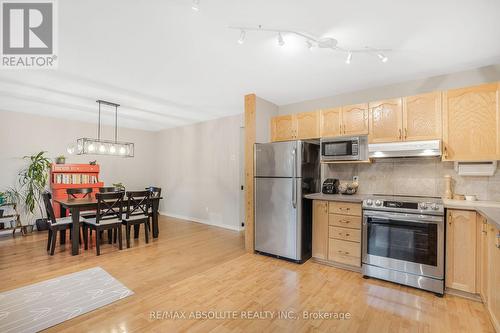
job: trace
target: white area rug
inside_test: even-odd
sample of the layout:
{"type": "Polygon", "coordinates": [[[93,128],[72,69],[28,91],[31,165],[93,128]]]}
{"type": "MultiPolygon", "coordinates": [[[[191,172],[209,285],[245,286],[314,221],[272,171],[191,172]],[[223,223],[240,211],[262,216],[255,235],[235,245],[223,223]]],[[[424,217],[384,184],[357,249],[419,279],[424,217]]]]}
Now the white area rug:
{"type": "Polygon", "coordinates": [[[0,332],[37,332],[129,296],[134,293],[100,267],[90,269],[66,275],[6,292],[0,293],[0,332]]]}

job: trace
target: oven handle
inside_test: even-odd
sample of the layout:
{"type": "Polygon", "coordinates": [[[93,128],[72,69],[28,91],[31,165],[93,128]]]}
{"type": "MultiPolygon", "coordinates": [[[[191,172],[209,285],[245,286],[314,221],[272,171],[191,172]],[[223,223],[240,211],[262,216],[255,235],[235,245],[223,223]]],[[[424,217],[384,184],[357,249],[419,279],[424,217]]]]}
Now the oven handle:
{"type": "Polygon", "coordinates": [[[365,225],[368,217],[372,217],[382,219],[389,219],[406,221],[411,222],[423,223],[444,224],[444,216],[434,216],[413,214],[389,212],[371,211],[363,210],[364,220],[365,225]]]}

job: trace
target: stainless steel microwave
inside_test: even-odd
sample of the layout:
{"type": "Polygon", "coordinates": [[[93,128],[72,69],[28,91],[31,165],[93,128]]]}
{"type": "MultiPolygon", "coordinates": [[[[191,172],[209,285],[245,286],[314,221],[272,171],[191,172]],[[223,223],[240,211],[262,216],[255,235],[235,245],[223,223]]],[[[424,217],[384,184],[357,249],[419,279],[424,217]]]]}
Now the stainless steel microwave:
{"type": "Polygon", "coordinates": [[[327,138],[321,139],[321,160],[326,162],[329,161],[349,161],[368,160],[368,140],[367,136],[356,136],[354,137],[349,137],[327,138]]]}

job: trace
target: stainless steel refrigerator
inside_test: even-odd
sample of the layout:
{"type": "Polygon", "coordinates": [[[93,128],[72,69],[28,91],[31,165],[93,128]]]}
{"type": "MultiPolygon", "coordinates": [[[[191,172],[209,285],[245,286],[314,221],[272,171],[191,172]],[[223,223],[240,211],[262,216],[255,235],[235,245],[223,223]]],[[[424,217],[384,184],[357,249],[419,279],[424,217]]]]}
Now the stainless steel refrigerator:
{"type": "Polygon", "coordinates": [[[319,160],[319,144],[300,141],[291,141],[261,144],[255,144],[254,151],[255,238],[255,251],[299,262],[303,262],[311,257],[312,219],[312,201],[303,199],[304,194],[319,192],[320,173],[319,160]]]}

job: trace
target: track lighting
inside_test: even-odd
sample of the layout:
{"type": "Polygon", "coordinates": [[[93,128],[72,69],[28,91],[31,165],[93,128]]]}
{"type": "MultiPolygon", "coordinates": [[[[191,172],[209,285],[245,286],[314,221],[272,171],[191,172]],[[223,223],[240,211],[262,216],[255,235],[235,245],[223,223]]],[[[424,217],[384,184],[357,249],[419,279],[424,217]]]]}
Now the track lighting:
{"type": "Polygon", "coordinates": [[[239,37],[238,42],[240,45],[244,43],[246,35],[245,31],[243,29],[240,34],[240,39],[239,37]]]}
{"type": "Polygon", "coordinates": [[[348,54],[345,62],[346,64],[350,64],[352,59],[352,52],[348,52],[348,54]]]}
{"type": "Polygon", "coordinates": [[[279,46],[283,46],[285,43],[283,38],[281,34],[281,32],[279,32],[278,35],[278,44],[279,46]]]}
{"type": "Polygon", "coordinates": [[[200,7],[199,8],[200,0],[193,0],[192,3],[192,9],[195,11],[199,11],[200,7]]]}
{"type": "Polygon", "coordinates": [[[386,63],[388,61],[388,57],[381,53],[378,53],[377,55],[380,60],[384,63],[386,63]]]}
{"type": "MultiPolygon", "coordinates": [[[[255,27],[247,26],[230,26],[227,28],[241,31],[238,41],[239,44],[243,44],[245,40],[247,32],[253,32],[277,34],[277,42],[280,47],[286,45],[282,34],[294,35],[302,39],[309,50],[314,50],[315,48],[322,49],[327,49],[339,52],[346,54],[345,64],[350,64],[352,60],[353,54],[366,54],[374,57],[378,57],[381,62],[385,63],[390,59],[383,53],[392,51],[388,49],[375,48],[367,46],[363,48],[354,48],[346,49],[339,45],[338,40],[330,36],[322,37],[317,37],[313,35],[299,31],[283,29],[265,28],[260,25],[255,27]]],[[[192,2],[199,4],[199,0],[192,2]]]]}

